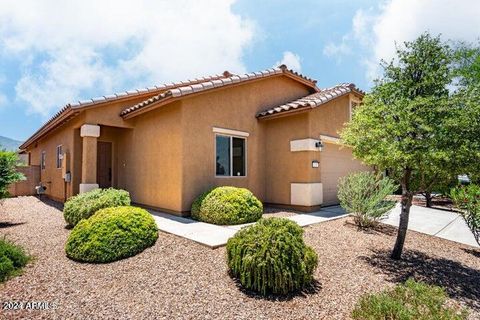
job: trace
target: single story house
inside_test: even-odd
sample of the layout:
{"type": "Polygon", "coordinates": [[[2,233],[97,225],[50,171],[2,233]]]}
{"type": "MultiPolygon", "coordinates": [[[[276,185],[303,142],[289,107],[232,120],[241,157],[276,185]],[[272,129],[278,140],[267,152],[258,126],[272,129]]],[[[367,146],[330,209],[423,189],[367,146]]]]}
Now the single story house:
{"type": "Polygon", "coordinates": [[[264,203],[307,210],[337,203],[337,179],[353,171],[368,170],[361,162],[353,158],[351,149],[341,145],[338,134],[344,124],[350,119],[352,110],[361,100],[364,93],[351,84],[342,84],[326,89],[319,89],[314,81],[283,66],[239,76],[229,73],[109,95],[66,105],[37,131],[19,148],[28,155],[28,164],[40,169],[38,184],[45,186],[46,196],[64,202],[68,197],[97,188],[114,187],[129,190],[133,203],[177,214],[187,215],[195,197],[213,186],[228,185],[248,188],[264,203]]]}

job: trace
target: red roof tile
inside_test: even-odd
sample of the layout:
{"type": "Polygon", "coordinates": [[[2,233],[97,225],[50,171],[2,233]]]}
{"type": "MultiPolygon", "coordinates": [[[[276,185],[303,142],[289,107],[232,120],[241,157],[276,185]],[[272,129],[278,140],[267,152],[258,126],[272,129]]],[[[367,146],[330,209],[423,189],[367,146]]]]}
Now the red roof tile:
{"type": "Polygon", "coordinates": [[[320,91],[315,93],[293,101],[289,103],[284,104],[262,111],[257,114],[257,118],[262,118],[271,116],[288,111],[292,111],[297,110],[317,107],[331,100],[352,92],[363,96],[364,92],[355,87],[355,85],[351,83],[343,83],[330,88],[320,90],[320,91]]]}

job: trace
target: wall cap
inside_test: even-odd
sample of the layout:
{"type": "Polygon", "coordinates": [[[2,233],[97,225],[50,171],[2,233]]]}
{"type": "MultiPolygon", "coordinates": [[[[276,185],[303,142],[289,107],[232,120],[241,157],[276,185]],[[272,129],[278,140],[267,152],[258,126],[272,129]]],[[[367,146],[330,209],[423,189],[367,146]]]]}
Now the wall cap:
{"type": "Polygon", "coordinates": [[[83,137],[93,137],[98,138],[100,135],[100,127],[99,125],[85,124],[81,126],[80,131],[80,136],[83,137]]]}
{"type": "Polygon", "coordinates": [[[307,138],[305,139],[291,140],[290,143],[290,152],[307,151],[321,151],[321,148],[317,147],[316,144],[321,141],[320,140],[311,138],[307,138]]]}

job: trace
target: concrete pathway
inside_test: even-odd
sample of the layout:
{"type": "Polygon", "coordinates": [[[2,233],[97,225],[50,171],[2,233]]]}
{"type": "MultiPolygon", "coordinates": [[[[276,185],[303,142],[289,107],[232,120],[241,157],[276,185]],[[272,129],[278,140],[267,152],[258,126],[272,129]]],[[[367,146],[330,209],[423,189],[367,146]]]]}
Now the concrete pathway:
{"type": "MultiPolygon", "coordinates": [[[[416,205],[412,205],[409,218],[409,224],[408,229],[457,242],[477,247],[479,246],[470,230],[461,216],[454,212],[417,206],[416,205]]],[[[400,216],[400,204],[398,204],[391,212],[388,218],[381,222],[394,226],[398,228],[400,216]]]]}
{"type": "MultiPolygon", "coordinates": [[[[157,223],[159,230],[192,240],[212,248],[215,248],[226,245],[228,239],[234,235],[240,229],[251,224],[236,225],[232,226],[220,226],[197,221],[189,218],[175,216],[170,214],[149,210],[157,223]]],[[[296,222],[302,227],[335,219],[341,218],[346,216],[345,211],[340,206],[324,207],[319,211],[311,213],[298,214],[287,218],[296,222]]]]}

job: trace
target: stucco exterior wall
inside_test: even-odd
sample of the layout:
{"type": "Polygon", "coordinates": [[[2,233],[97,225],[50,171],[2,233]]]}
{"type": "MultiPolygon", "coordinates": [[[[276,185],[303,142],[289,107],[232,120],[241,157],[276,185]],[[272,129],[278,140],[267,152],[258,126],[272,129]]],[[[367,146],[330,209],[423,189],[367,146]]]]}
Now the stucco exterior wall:
{"type": "Polygon", "coordinates": [[[274,204],[290,204],[290,183],[296,183],[310,182],[320,179],[315,174],[315,170],[311,168],[311,162],[317,153],[308,151],[290,152],[290,141],[292,140],[308,138],[310,133],[308,113],[301,113],[301,114],[264,121],[267,131],[266,157],[268,165],[265,166],[266,174],[266,194],[265,201],[274,204]]]}
{"type": "Polygon", "coordinates": [[[178,212],[182,210],[181,204],[182,192],[182,138],[181,131],[182,109],[179,101],[170,105],[156,109],[132,119],[127,122],[135,129],[124,129],[120,135],[117,151],[118,181],[118,187],[129,190],[133,202],[149,206],[178,212]]]}
{"type": "MultiPolygon", "coordinates": [[[[65,183],[62,174],[62,168],[57,168],[56,161],[56,149],[58,145],[62,145],[62,152],[69,153],[70,159],[75,158],[74,141],[74,128],[82,123],[84,117],[80,116],[73,120],[64,124],[56,130],[41,139],[25,151],[30,152],[30,165],[41,166],[41,155],[42,151],[45,151],[46,157],[46,162],[45,169],[40,169],[40,182],[47,187],[45,194],[56,201],[63,201],[74,194],[73,183],[65,183]]],[[[76,173],[72,171],[72,178],[76,173]]]]}
{"type": "Polygon", "coordinates": [[[221,90],[193,97],[182,101],[182,133],[183,141],[182,174],[183,188],[182,211],[189,211],[193,201],[198,195],[214,186],[229,185],[248,188],[258,197],[262,200],[266,199],[265,183],[266,179],[267,156],[265,147],[267,143],[264,123],[257,120],[254,115],[260,110],[296,99],[309,93],[307,87],[286,77],[279,76],[221,90]],[[249,133],[247,140],[247,177],[215,177],[215,134],[212,127],[243,131],[249,133]]]}
{"type": "Polygon", "coordinates": [[[25,179],[12,184],[9,186],[8,191],[11,196],[22,196],[35,195],[36,193],[35,187],[40,180],[40,166],[19,166],[16,170],[24,175],[25,179]]]}
{"type": "Polygon", "coordinates": [[[62,201],[70,196],[78,193],[82,177],[83,145],[84,138],[80,138],[80,127],[84,124],[100,124],[100,136],[96,141],[112,142],[112,186],[130,191],[132,202],[173,212],[188,212],[194,199],[201,193],[214,186],[229,185],[248,188],[264,202],[287,205],[291,204],[291,183],[329,183],[322,193],[329,199],[335,196],[332,186],[339,165],[346,171],[363,168],[360,162],[351,159],[351,150],[327,146],[325,152],[313,151],[291,152],[289,141],[310,138],[318,139],[321,135],[338,136],[338,132],[349,118],[349,106],[351,95],[334,100],[307,112],[266,120],[256,120],[255,115],[258,111],[297,99],[310,93],[308,87],[287,77],[281,75],[190,96],[126,120],[119,116],[120,110],[144,100],[144,96],[121,102],[113,102],[86,110],[27,149],[31,154],[31,165],[40,165],[41,152],[45,149],[47,156],[46,168],[40,172],[40,179],[47,187],[47,195],[54,199],[62,201]],[[247,172],[245,177],[215,177],[215,136],[214,127],[246,132],[247,172]],[[61,169],[56,169],[56,147],[61,143],[64,151],[69,153],[72,182],[65,184],[61,169]],[[319,168],[311,168],[314,160],[321,162],[319,168]]]}
{"type": "Polygon", "coordinates": [[[262,121],[266,124],[266,155],[268,164],[265,168],[266,172],[266,194],[265,201],[269,203],[287,205],[291,204],[291,183],[297,183],[322,184],[323,194],[322,205],[326,205],[336,203],[337,181],[339,177],[355,171],[369,170],[369,168],[353,158],[350,148],[332,144],[326,142],[322,151],[301,151],[291,152],[290,147],[290,141],[310,138],[319,140],[321,135],[326,135],[339,138],[339,133],[346,122],[350,121],[350,101],[354,95],[346,95],[306,112],[262,121]],[[316,169],[312,165],[312,161],[318,161],[319,165],[316,169]]]}

